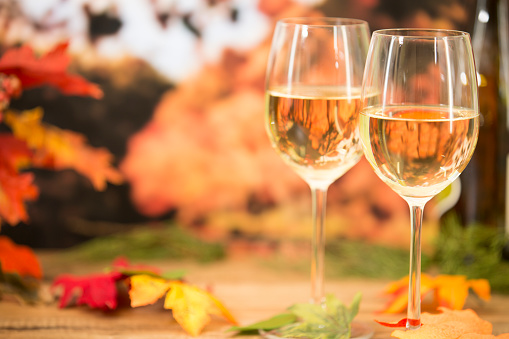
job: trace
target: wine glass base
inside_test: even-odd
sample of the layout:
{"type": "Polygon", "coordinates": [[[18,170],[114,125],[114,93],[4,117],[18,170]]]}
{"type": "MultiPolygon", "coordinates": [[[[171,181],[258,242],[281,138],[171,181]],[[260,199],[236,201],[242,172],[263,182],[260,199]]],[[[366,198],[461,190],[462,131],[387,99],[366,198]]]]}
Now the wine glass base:
{"type": "MultiPolygon", "coordinates": [[[[368,324],[364,322],[353,321],[351,325],[351,334],[350,339],[368,339],[372,337],[374,333],[373,328],[368,324]]],[[[276,335],[278,334],[271,331],[258,330],[261,336],[266,339],[290,339],[292,338],[283,337],[276,335]]]]}

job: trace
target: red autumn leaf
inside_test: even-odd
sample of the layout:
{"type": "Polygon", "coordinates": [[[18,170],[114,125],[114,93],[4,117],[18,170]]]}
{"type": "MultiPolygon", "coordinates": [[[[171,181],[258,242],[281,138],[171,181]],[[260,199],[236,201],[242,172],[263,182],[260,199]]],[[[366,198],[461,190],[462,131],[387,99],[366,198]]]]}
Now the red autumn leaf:
{"type": "Polygon", "coordinates": [[[107,273],[93,274],[79,277],[70,275],[62,275],[56,278],[52,285],[53,291],[60,287],[64,290],[61,293],[59,307],[63,308],[72,305],[87,305],[92,308],[96,308],[106,310],[112,310],[117,308],[118,304],[118,297],[117,282],[125,278],[129,275],[122,272],[125,270],[134,270],[143,268],[146,271],[150,271],[155,274],[159,273],[158,269],[147,266],[137,265],[132,265],[125,257],[118,257],[113,262],[112,267],[112,271],[107,273]],[[77,296],[76,300],[73,299],[77,296]]]}
{"type": "Polygon", "coordinates": [[[383,326],[388,327],[406,327],[407,319],[408,318],[404,318],[400,320],[395,322],[385,322],[377,320],[374,320],[378,323],[383,326]]]}
{"type": "Polygon", "coordinates": [[[22,89],[20,80],[14,75],[8,75],[0,73],[0,122],[2,118],[1,112],[8,107],[12,98],[18,97],[21,93],[22,89]]]}
{"type": "Polygon", "coordinates": [[[37,57],[31,47],[27,45],[7,50],[0,60],[0,73],[11,75],[16,75],[22,83],[23,88],[29,88],[44,85],[50,85],[59,89],[62,93],[70,95],[90,96],[98,99],[103,96],[102,90],[96,85],[89,82],[80,76],[70,74],[66,71],[71,61],[67,53],[68,43],[60,43],[52,50],[38,58],[37,57]]]}
{"type": "Polygon", "coordinates": [[[63,290],[60,299],[59,307],[62,308],[72,305],[74,296],[77,295],[76,305],[87,305],[92,308],[96,308],[106,310],[112,310],[116,309],[118,304],[117,297],[117,291],[116,282],[124,276],[118,272],[109,272],[111,273],[96,274],[78,277],[67,275],[63,275],[56,278],[52,285],[52,291],[60,286],[63,290]]]}
{"type": "Polygon", "coordinates": [[[34,253],[29,247],[22,245],[18,245],[9,238],[5,236],[0,236],[0,260],[2,272],[7,273],[16,273],[22,276],[31,276],[41,280],[42,277],[42,270],[38,259],[34,253]]]}
{"type": "Polygon", "coordinates": [[[25,201],[37,199],[38,194],[38,189],[33,184],[34,177],[32,173],[19,173],[19,168],[29,165],[32,155],[25,142],[17,139],[9,134],[0,134],[0,220],[4,220],[13,226],[21,221],[28,221],[28,216],[25,206],[25,201]]]}
{"type": "Polygon", "coordinates": [[[133,271],[131,272],[143,271],[150,272],[154,274],[159,275],[161,274],[161,270],[159,268],[148,265],[142,264],[138,264],[132,265],[126,257],[121,256],[116,258],[113,262],[112,267],[114,271],[119,271],[125,274],[126,271],[133,271]]]}

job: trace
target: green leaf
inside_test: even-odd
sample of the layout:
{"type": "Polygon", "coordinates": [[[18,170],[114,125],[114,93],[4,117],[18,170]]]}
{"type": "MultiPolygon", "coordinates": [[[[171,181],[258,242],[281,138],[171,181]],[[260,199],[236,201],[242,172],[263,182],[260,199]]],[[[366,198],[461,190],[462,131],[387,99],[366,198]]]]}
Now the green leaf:
{"type": "Polygon", "coordinates": [[[349,339],[351,332],[351,323],[359,311],[359,307],[361,299],[361,293],[356,293],[349,308],[345,305],[332,294],[328,294],[324,305],[319,305],[308,303],[300,303],[289,307],[290,313],[285,313],[277,315],[269,319],[265,320],[246,326],[241,327],[235,326],[230,328],[228,331],[237,331],[241,334],[248,334],[259,330],[272,331],[279,336],[294,338],[333,339],[349,339]]]}
{"type": "Polygon", "coordinates": [[[361,293],[356,294],[350,307],[348,307],[331,294],[326,296],[325,307],[313,304],[297,304],[291,307],[290,311],[296,315],[300,321],[280,329],[280,335],[285,337],[304,338],[327,339],[349,339],[351,331],[351,323],[358,312],[361,299],[361,293]]]}
{"type": "Polygon", "coordinates": [[[117,271],[127,276],[142,275],[147,275],[155,278],[159,278],[169,280],[178,280],[182,279],[185,275],[185,270],[180,269],[178,270],[168,271],[161,274],[160,275],[149,270],[124,269],[120,269],[117,271]]]}
{"type": "Polygon", "coordinates": [[[299,304],[295,304],[288,309],[299,318],[304,323],[320,325],[324,325],[328,322],[326,309],[320,305],[314,304],[304,303],[299,304]]]}
{"type": "Polygon", "coordinates": [[[325,339],[350,339],[350,328],[338,328],[330,324],[326,326],[320,326],[315,324],[303,323],[297,323],[289,326],[281,330],[280,334],[284,337],[292,338],[302,338],[325,339]]]}
{"type": "Polygon", "coordinates": [[[361,299],[362,299],[362,295],[359,291],[354,297],[349,309],[350,309],[350,322],[352,322],[357,315],[359,311],[361,299]]]}
{"type": "Polygon", "coordinates": [[[291,313],[282,313],[265,320],[258,322],[245,326],[234,326],[227,330],[229,331],[250,332],[260,330],[265,330],[269,331],[275,329],[281,328],[282,327],[293,323],[297,321],[297,317],[291,313]]]}
{"type": "Polygon", "coordinates": [[[183,278],[184,278],[186,271],[182,269],[177,269],[179,270],[174,270],[165,272],[161,274],[161,277],[168,280],[179,280],[183,278]]]}
{"type": "Polygon", "coordinates": [[[0,264],[0,300],[3,294],[7,294],[15,296],[19,300],[28,304],[36,304],[39,300],[39,292],[40,282],[36,279],[29,276],[23,277],[16,273],[7,273],[3,272],[0,264]]]}

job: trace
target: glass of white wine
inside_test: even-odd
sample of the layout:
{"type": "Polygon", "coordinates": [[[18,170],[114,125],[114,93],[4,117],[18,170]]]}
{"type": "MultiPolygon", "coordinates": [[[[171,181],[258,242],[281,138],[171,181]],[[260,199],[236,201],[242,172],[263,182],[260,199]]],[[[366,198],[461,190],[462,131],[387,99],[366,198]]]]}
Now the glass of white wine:
{"type": "Polygon", "coordinates": [[[277,21],[268,62],[266,80],[266,125],[269,138],[273,147],[285,162],[310,186],[312,194],[312,212],[313,224],[311,272],[311,301],[317,304],[324,303],[323,285],[324,265],[324,225],[326,206],[326,198],[328,187],[358,162],[362,156],[358,127],[362,79],[370,38],[369,26],[365,21],[353,19],[315,17],[317,18],[290,18],[277,21]]]}
{"type": "Polygon", "coordinates": [[[420,328],[420,311],[421,233],[424,205],[457,178],[468,163],[474,151],[478,137],[479,121],[477,82],[473,53],[469,34],[461,31],[422,29],[375,30],[372,37],[366,64],[362,89],[362,105],[359,130],[366,158],[380,178],[409,204],[411,219],[411,237],[407,329],[420,328]]]}

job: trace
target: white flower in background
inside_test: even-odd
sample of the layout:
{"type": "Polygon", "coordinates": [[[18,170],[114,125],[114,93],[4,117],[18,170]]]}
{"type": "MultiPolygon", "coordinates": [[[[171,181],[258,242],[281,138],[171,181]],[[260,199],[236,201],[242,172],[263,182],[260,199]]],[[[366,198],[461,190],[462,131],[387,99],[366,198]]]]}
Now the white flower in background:
{"type": "MultiPolygon", "coordinates": [[[[40,47],[65,39],[70,39],[70,50],[78,56],[86,49],[94,49],[100,56],[110,59],[122,58],[127,55],[144,60],[171,81],[179,82],[200,70],[204,64],[219,62],[225,50],[229,49],[242,52],[254,48],[270,34],[270,19],[258,9],[258,0],[233,0],[214,3],[206,0],[28,0],[0,0],[0,4],[5,3],[17,4],[25,19],[25,25],[31,25],[32,36],[17,36],[18,41],[30,39],[33,44],[40,47]],[[121,22],[117,32],[103,35],[92,41],[89,36],[90,28],[90,15],[106,15],[121,22]]],[[[14,35],[20,33],[10,32],[14,35]]]]}
{"type": "Polygon", "coordinates": [[[203,52],[207,61],[212,62],[218,62],[224,49],[230,49],[240,51],[245,51],[250,49],[257,45],[266,38],[269,33],[270,23],[269,19],[257,9],[257,3],[253,1],[233,1],[235,6],[233,12],[231,8],[225,8],[221,11],[216,11],[213,16],[206,13],[200,13],[207,15],[204,17],[200,17],[204,27],[203,32],[203,52]],[[235,21],[231,18],[235,15],[235,21]]]}

